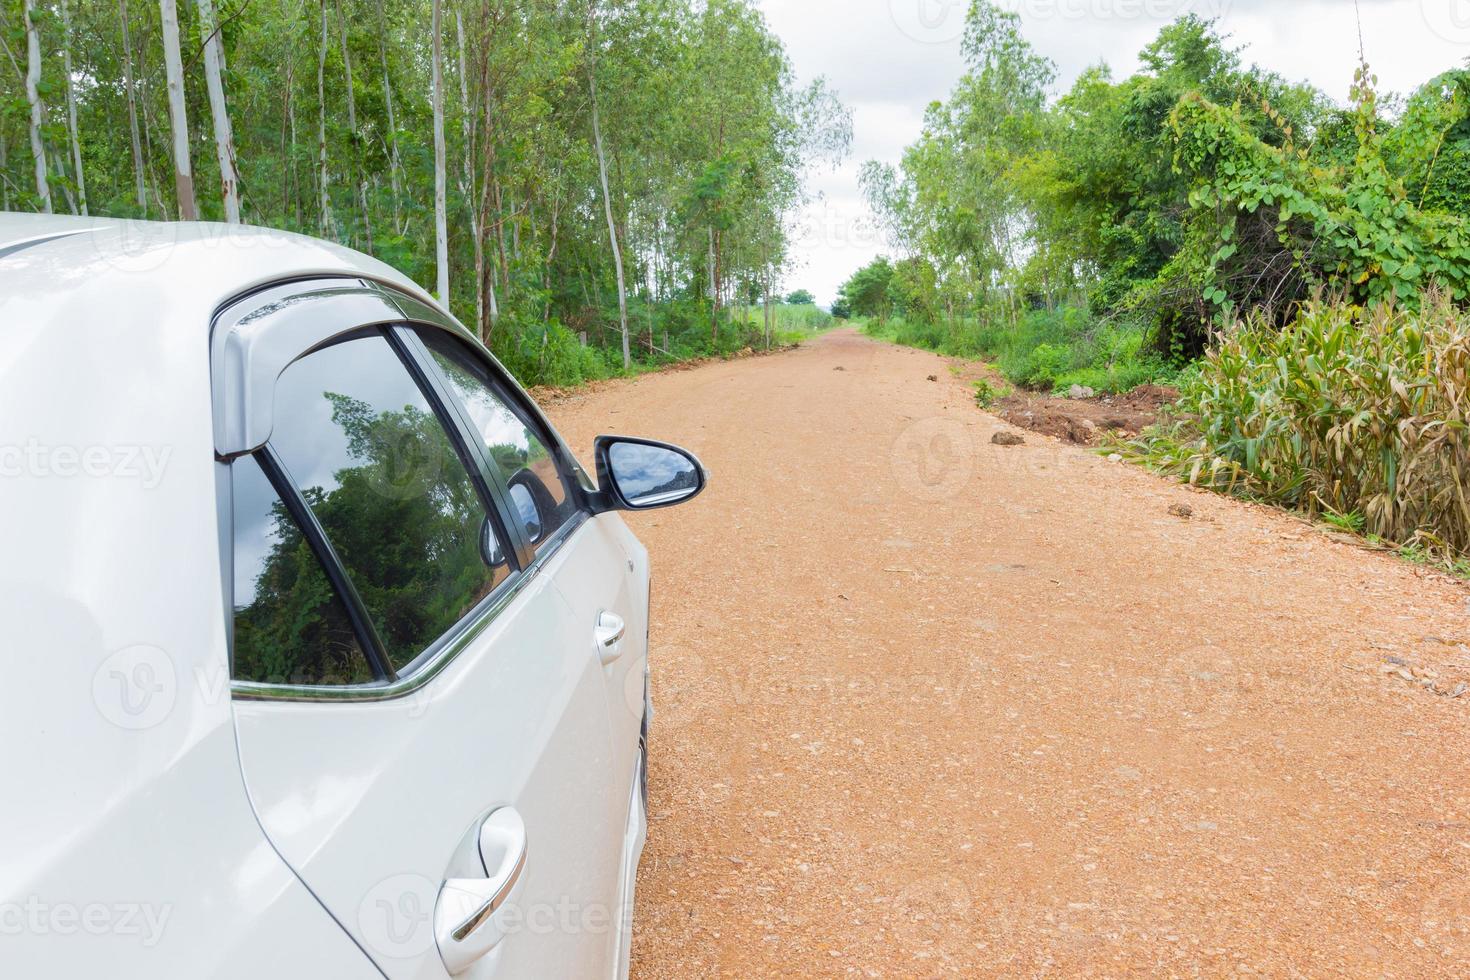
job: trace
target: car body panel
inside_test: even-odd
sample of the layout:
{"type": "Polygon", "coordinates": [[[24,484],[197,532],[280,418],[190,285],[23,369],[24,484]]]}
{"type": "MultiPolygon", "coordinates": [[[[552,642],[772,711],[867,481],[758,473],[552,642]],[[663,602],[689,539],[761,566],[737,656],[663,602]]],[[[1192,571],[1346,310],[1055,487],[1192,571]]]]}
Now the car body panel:
{"type": "MultiPolygon", "coordinates": [[[[354,705],[231,701],[221,493],[211,410],[209,326],[218,311],[243,294],[288,280],[350,277],[386,284],[437,310],[433,298],[390,267],[348,249],[296,235],[242,227],[0,214],[0,479],[7,515],[0,523],[0,554],[26,557],[0,568],[0,611],[16,646],[0,706],[0,738],[14,748],[0,773],[26,800],[0,814],[0,971],[7,975],[377,976],[374,962],[352,937],[364,935],[358,913],[393,894],[372,888],[399,873],[439,881],[452,844],[478,811],[509,802],[522,809],[531,842],[526,899],[557,901],[550,936],[510,935],[484,966],[496,976],[605,975],[627,965],[626,931],[615,927],[620,895],[629,897],[645,827],[642,807],[629,805],[639,783],[629,697],[646,657],[647,555],[615,514],[585,520],[474,643],[427,686],[398,701],[354,705]],[[627,619],[629,650],[620,665],[600,667],[587,611],[607,604],[627,619]],[[590,806],[606,832],[576,840],[590,806]],[[445,721],[434,729],[406,725],[413,713],[445,721]],[[44,927],[12,923],[44,906],[44,927]],[[569,569],[573,556],[603,563],[596,571],[569,569]],[[544,700],[506,698],[516,690],[553,692],[544,700]]],[[[444,976],[435,956],[389,958],[392,976],[444,976]]]]}
{"type": "Polygon", "coordinates": [[[283,855],[390,978],[444,977],[428,915],[457,846],[478,816],[497,806],[514,806],[526,823],[529,846],[520,910],[525,925],[506,937],[498,956],[472,977],[606,976],[606,933],[564,925],[563,915],[580,917],[591,904],[611,905],[615,898],[621,852],[590,831],[621,810],[627,784],[615,779],[606,700],[589,637],[573,636],[571,612],[548,576],[537,576],[432,683],[403,699],[373,704],[237,702],[242,764],[262,824],[283,855]]]}
{"type": "MultiPolygon", "coordinates": [[[[642,847],[646,816],[641,811],[642,756],[640,744],[646,699],[648,566],[646,551],[637,543],[618,514],[606,513],[589,520],[564,547],[566,554],[545,573],[566,601],[576,628],[585,630],[591,659],[597,667],[608,710],[610,760],[620,794],[615,801],[617,817],[594,828],[609,853],[630,854],[634,869],[642,847]],[[602,612],[613,612],[624,622],[625,630],[618,658],[603,666],[591,640],[594,626],[602,612]]],[[[619,868],[617,891],[608,897],[612,920],[620,926],[608,933],[610,962],[625,954],[625,924],[631,923],[632,905],[631,883],[626,880],[626,869],[619,868]]]]}
{"type": "MultiPolygon", "coordinates": [[[[220,598],[207,343],[207,320],[223,292],[279,269],[282,256],[262,249],[254,266],[226,275],[217,255],[182,246],[171,249],[164,272],[188,286],[164,289],[155,275],[123,269],[104,258],[115,229],[73,235],[0,256],[0,464],[5,516],[0,521],[0,612],[7,629],[7,681],[0,693],[0,737],[8,749],[0,776],[14,795],[0,813],[0,973],[11,976],[255,976],[303,967],[331,976],[375,976],[371,962],[327,916],[268,843],[255,820],[240,777],[229,693],[227,641],[220,598]]],[[[0,243],[68,230],[64,219],[21,220],[0,217],[0,243]]]]}

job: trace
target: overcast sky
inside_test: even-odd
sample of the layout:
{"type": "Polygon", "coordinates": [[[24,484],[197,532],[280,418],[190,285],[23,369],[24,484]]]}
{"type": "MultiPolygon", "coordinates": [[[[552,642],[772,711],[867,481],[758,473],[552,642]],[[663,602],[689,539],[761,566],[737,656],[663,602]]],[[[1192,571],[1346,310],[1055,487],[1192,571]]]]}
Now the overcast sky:
{"type": "MultiPolygon", "coordinates": [[[[784,40],[800,80],[824,74],[855,113],[854,153],[842,168],[813,174],[809,188],[821,197],[796,222],[796,262],[785,288],[807,287],[826,305],[850,273],[887,248],[873,228],[856,179],[862,162],[871,159],[897,163],[904,147],[919,135],[925,106],[946,97],[963,70],[959,47],[968,0],[758,0],[772,28],[784,40]]],[[[1295,80],[1307,80],[1341,101],[1346,99],[1358,57],[1358,29],[1353,0],[1001,0],[1001,6],[1020,12],[1027,40],[1059,66],[1058,90],[1065,90],[1087,66],[1106,61],[1119,79],[1137,70],[1137,54],[1164,25],[1190,11],[1219,19],[1221,29],[1245,50],[1245,59],[1295,80]]],[[[1385,90],[1406,92],[1470,56],[1470,0],[1361,0],[1363,34],[1369,60],[1385,90]]]]}

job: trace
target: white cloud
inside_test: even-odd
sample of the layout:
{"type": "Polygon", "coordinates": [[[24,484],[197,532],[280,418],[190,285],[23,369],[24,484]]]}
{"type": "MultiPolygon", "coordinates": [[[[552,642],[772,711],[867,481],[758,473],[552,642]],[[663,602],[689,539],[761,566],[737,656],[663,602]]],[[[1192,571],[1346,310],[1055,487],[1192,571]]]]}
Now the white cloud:
{"type": "MultiPolygon", "coordinates": [[[[969,0],[758,0],[772,28],[783,39],[801,80],[824,74],[855,112],[854,155],[841,169],[814,175],[810,188],[821,197],[801,220],[795,266],[786,288],[810,288],[826,304],[851,272],[885,249],[871,232],[871,220],[856,183],[860,164],[869,158],[895,163],[920,131],[925,106],[946,96],[963,71],[960,37],[969,0]]],[[[1187,12],[1216,17],[1247,60],[1291,79],[1309,81],[1337,99],[1345,99],[1358,59],[1358,24],[1353,0],[1002,0],[1002,5],[1021,13],[1026,38],[1059,66],[1059,89],[1065,89],[1087,66],[1106,61],[1120,78],[1138,69],[1137,54],[1166,23],[1187,12]]],[[[1384,89],[1405,92],[1470,57],[1470,0],[1360,0],[1366,54],[1384,89]]]]}

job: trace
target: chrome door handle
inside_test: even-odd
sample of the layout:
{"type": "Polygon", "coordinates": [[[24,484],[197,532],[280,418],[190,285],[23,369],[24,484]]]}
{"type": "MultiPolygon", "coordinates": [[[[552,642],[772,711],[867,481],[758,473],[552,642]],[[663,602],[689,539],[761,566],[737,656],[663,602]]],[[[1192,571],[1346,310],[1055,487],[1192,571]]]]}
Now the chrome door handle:
{"type": "Polygon", "coordinates": [[[492,813],[483,823],[479,837],[480,858],[486,878],[455,878],[446,880],[441,887],[435,907],[435,938],[447,971],[452,975],[460,973],[492,950],[504,937],[503,924],[495,914],[517,895],[527,860],[528,846],[524,821],[513,808],[505,807],[492,813]]]}
{"type": "Polygon", "coordinates": [[[621,642],[626,634],[626,624],[622,617],[610,611],[602,611],[598,617],[595,633],[595,638],[600,659],[603,665],[611,664],[622,655],[621,642]]]}

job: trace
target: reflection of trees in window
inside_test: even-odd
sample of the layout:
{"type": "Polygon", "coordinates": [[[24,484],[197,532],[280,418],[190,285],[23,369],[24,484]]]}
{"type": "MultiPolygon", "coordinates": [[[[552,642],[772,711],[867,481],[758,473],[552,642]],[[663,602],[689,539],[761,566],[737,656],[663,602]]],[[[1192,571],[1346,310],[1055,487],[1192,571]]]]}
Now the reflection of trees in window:
{"type": "Polygon", "coordinates": [[[492,591],[502,573],[488,568],[480,552],[480,533],[485,517],[480,498],[436,416],[409,404],[401,411],[375,412],[368,403],[329,392],[333,420],[347,436],[348,452],[359,465],[335,472],[336,489],[309,488],[303,492],[345,565],[381,637],[394,667],[400,669],[461,619],[492,591]]]}
{"type": "Polygon", "coordinates": [[[572,517],[576,508],[547,442],[539,436],[535,427],[514,410],[493,383],[484,364],[455,340],[440,331],[420,330],[420,334],[456,397],[467,407],[495,468],[512,491],[518,485],[526,489],[514,499],[533,541],[545,540],[572,517]],[[533,532],[530,525],[535,524],[540,529],[533,532]]]}
{"type": "MultiPolygon", "coordinates": [[[[340,394],[325,393],[355,465],[336,470],[331,491],[319,486],[302,488],[302,495],[328,535],[362,599],[396,670],[402,668],[482,601],[508,572],[488,568],[481,554],[479,537],[485,516],[481,501],[436,416],[410,404],[401,411],[375,412],[369,404],[340,394]]],[[[273,542],[255,580],[254,601],[237,611],[235,623],[235,678],[297,684],[344,684],[370,681],[372,676],[344,609],[312,550],[279,499],[272,508],[273,542]]]]}
{"type": "MultiPolygon", "coordinates": [[[[270,509],[274,545],[255,574],[253,602],[236,610],[234,622],[234,677],[239,680],[286,684],[351,684],[372,681],[371,669],[357,641],[346,612],[314,554],[282,502],[276,499],[270,509]]],[[[252,460],[241,460],[235,467],[256,467],[252,460]]],[[[237,583],[237,592],[247,593],[246,583],[237,583]]],[[[265,482],[258,471],[247,476],[265,482]]]]}

